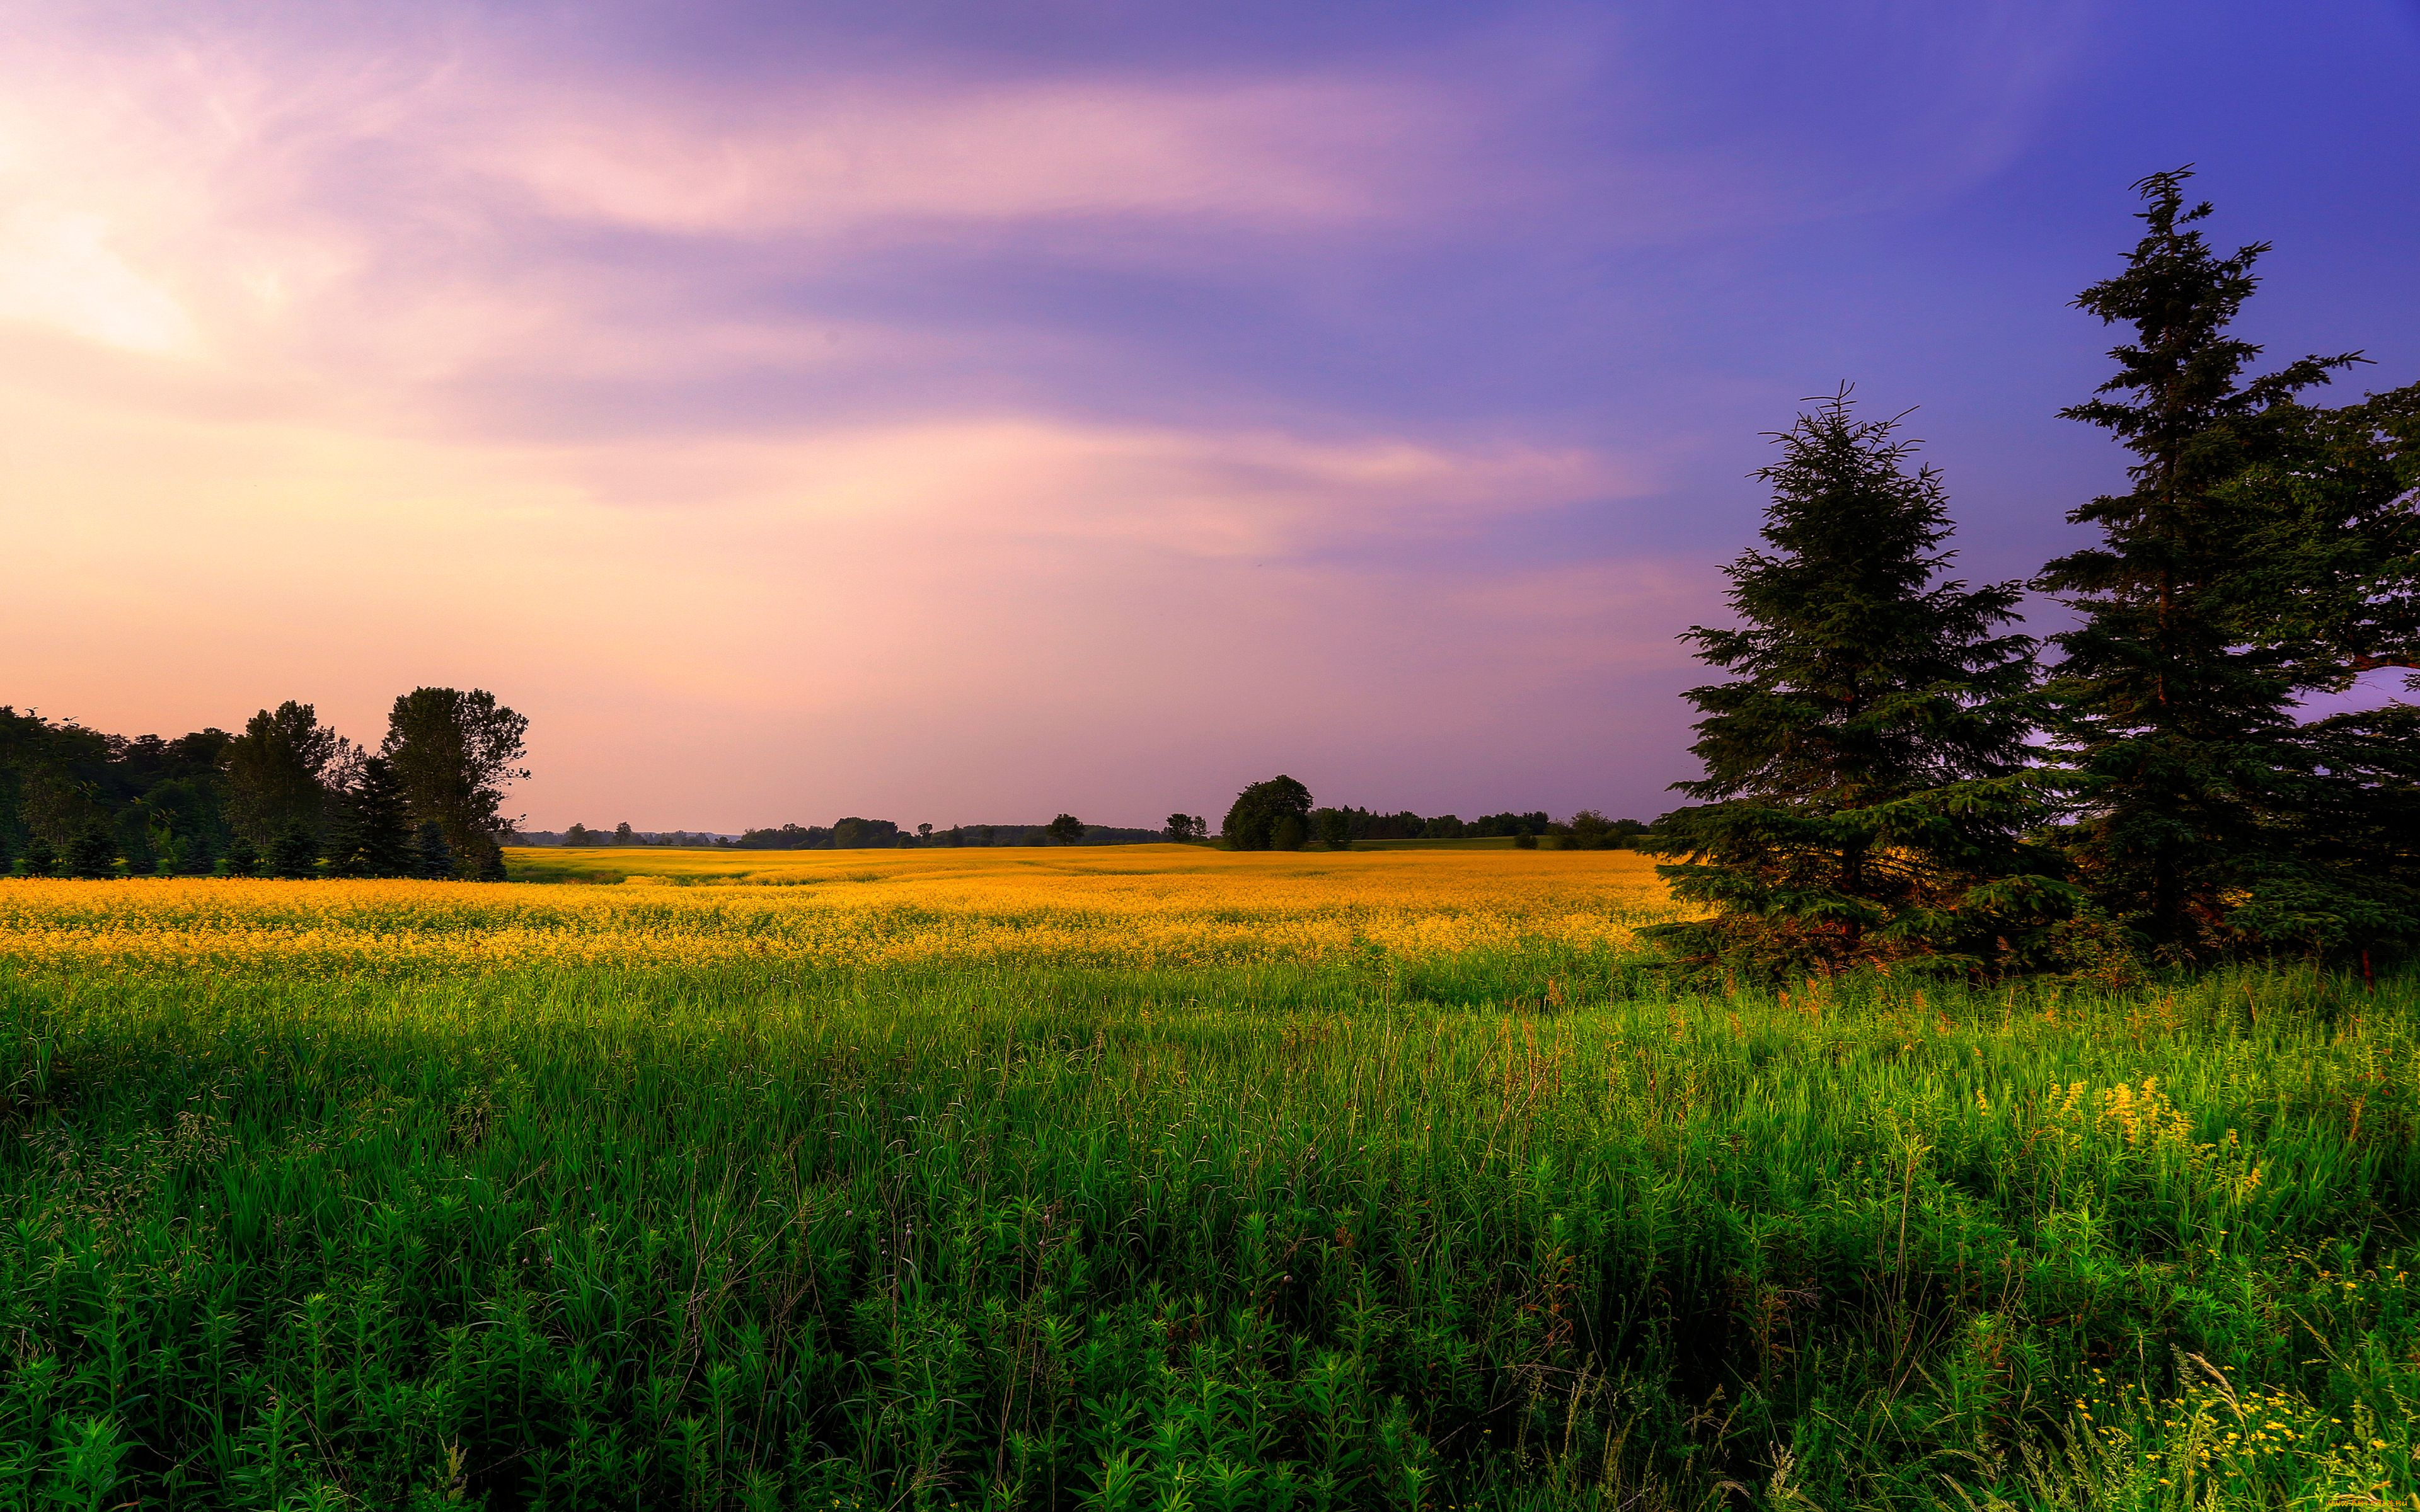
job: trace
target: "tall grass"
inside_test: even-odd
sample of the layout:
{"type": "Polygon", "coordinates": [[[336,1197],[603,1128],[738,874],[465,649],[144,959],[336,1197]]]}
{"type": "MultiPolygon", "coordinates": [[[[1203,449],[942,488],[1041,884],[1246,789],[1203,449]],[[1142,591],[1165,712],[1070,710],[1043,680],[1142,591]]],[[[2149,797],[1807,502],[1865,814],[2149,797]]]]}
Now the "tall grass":
{"type": "Polygon", "coordinates": [[[1260,1507],[2412,1504],[2420,1336],[2412,1223],[2420,1186],[2414,982],[2249,971],[2117,995],[2067,987],[1982,993],[1865,979],[1713,997],[1672,995],[1619,952],[1536,945],[1413,959],[1380,952],[1162,971],[937,963],[801,971],[765,962],[331,973],[318,965],[1,970],[0,1505],[1260,1507]]]}

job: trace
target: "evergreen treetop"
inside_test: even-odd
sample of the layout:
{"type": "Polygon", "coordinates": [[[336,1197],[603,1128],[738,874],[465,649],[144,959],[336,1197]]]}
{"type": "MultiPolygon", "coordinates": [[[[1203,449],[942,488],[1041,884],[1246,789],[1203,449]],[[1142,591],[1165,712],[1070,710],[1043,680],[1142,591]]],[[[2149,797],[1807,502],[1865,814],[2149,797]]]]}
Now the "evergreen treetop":
{"type": "Polygon", "coordinates": [[[2295,702],[2411,651],[2412,552],[2408,489],[2375,438],[2401,413],[2393,399],[2371,415],[2305,409],[2294,396],[2361,359],[2358,353],[2301,358],[2261,377],[2245,376],[2262,348],[2232,333],[2266,242],[2218,255],[2198,227],[2212,207],[2184,201],[2188,167],[2140,181],[2145,230],[2119,274],[2084,290],[2077,306],[2134,334],[2110,352],[2118,369],[2090,399],[2061,413],[2111,430],[2134,455],[2129,488],[2072,510],[2070,520],[2100,528],[2102,543],[2048,563],[2035,586],[2061,596],[2081,622],[2054,640],[2063,656],[2048,689],[2046,724],[2074,814],[2065,840],[2102,908],[2169,956],[2187,956],[2230,942],[2304,935],[2335,885],[2313,868],[2376,784],[2344,779],[2314,747],[2357,732],[2302,726],[2295,702]]]}

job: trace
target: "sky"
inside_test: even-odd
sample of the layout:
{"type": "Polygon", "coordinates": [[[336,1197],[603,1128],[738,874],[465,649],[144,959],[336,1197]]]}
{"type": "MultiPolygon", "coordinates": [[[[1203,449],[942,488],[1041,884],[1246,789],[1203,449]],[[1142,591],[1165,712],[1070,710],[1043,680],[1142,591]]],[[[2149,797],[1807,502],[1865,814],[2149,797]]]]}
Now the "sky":
{"type": "Polygon", "coordinates": [[[2273,241],[2244,330],[2273,357],[2366,349],[2344,397],[2420,378],[2420,0],[1673,4],[676,4],[156,5],[17,0],[0,53],[0,702],[124,733],[230,726],[287,697],[373,740],[395,694],[421,684],[489,687],[532,720],[527,823],[724,830],[859,814],[915,822],[1156,824],[1172,810],[1218,815],[1242,784],[1283,770],[1327,802],[1473,815],[1508,809],[1653,816],[1690,774],[1687,626],[1723,619],[1721,565],[1754,539],[1768,434],[1842,382],[1920,438],[1949,487],[1963,577],[2016,579],[2078,541],[2065,511],[2122,481],[2123,453],[2055,412],[2101,381],[2114,335],[2070,305],[2134,239],[2133,180],[2191,162],[2220,242],[2273,241]]]}

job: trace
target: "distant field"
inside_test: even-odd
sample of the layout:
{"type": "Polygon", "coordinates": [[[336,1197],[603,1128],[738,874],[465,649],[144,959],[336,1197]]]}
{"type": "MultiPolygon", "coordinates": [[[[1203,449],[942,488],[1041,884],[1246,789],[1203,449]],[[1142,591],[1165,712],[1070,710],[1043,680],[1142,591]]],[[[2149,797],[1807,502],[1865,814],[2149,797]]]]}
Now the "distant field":
{"type": "Polygon", "coordinates": [[[1872,976],[1723,992],[1677,984],[1639,952],[1633,931],[1672,914],[1645,856],[1470,847],[1249,856],[1173,846],[1058,850],[515,853],[515,870],[610,886],[224,880],[0,883],[0,1508],[1314,1508],[2042,1512],[2420,1508],[2420,990],[2280,967],[2116,990],[2071,982],[1993,988],[1872,976]]]}
{"type": "Polygon", "coordinates": [[[163,883],[0,882],[0,957],[92,970],[193,967],[371,973],[540,966],[740,967],[789,981],[805,973],[910,966],[1176,970],[1282,964],[1304,968],[1380,959],[1427,970],[1500,965],[1525,980],[1551,971],[1599,970],[1628,949],[1636,926],[1677,916],[1647,862],[1627,853],[1414,855],[1236,854],[1173,846],[730,853],[712,850],[510,852],[515,872],[601,884],[579,887],[486,887],[410,882],[287,883],[199,879],[163,883]]]}

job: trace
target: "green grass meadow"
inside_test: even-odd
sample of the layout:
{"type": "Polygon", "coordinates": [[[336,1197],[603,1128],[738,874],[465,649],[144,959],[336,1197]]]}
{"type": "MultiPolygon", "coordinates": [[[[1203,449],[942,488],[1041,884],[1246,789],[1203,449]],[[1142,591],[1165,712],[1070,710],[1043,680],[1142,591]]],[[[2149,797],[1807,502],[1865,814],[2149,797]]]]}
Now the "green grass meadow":
{"type": "Polygon", "coordinates": [[[2420,1388],[2414,984],[2279,968],[2116,991],[2071,985],[1983,991],[1865,979],[1709,996],[1674,991],[1637,962],[1483,955],[1412,967],[1371,960],[1172,974],[940,968],[802,976],[771,964],[625,971],[534,966],[473,975],[1,971],[0,1507],[1256,1508],[2412,1507],[2420,1388]]]}

